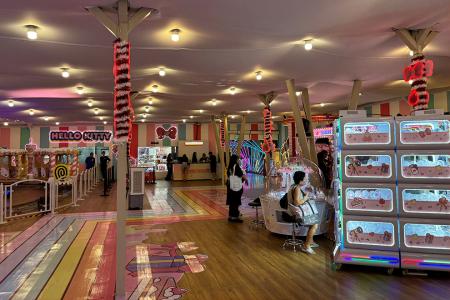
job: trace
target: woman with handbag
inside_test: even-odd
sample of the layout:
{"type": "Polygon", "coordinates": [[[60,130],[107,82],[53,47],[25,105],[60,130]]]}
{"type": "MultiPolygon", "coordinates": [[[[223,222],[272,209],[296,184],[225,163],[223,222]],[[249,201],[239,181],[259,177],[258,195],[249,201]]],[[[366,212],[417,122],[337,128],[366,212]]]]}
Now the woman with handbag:
{"type": "Polygon", "coordinates": [[[305,173],[301,171],[296,171],[293,176],[294,183],[291,187],[288,193],[288,211],[291,216],[295,216],[299,225],[305,226],[309,226],[307,234],[306,240],[301,249],[304,252],[308,254],[316,254],[312,247],[318,247],[319,245],[313,241],[313,237],[318,227],[319,220],[319,216],[317,212],[317,208],[313,204],[309,202],[308,193],[306,193],[301,190],[301,186],[305,177],[305,173]]]}
{"type": "Polygon", "coordinates": [[[229,215],[228,222],[234,222],[241,223],[244,221],[238,217],[240,217],[239,207],[241,204],[241,197],[243,193],[243,182],[247,182],[247,178],[243,171],[239,165],[237,155],[232,155],[228,166],[227,173],[228,180],[227,181],[227,194],[226,203],[229,207],[229,215]]]}

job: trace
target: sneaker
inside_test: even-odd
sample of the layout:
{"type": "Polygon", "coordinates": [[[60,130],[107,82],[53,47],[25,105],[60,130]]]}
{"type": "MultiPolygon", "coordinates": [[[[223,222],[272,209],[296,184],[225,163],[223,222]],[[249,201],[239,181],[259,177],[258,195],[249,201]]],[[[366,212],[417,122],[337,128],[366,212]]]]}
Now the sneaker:
{"type": "Polygon", "coordinates": [[[315,248],[319,247],[319,244],[313,241],[310,245],[310,247],[315,248]]]}
{"type": "Polygon", "coordinates": [[[301,247],[301,251],[311,255],[316,254],[316,252],[310,247],[305,248],[307,247],[305,247],[301,247]]]}

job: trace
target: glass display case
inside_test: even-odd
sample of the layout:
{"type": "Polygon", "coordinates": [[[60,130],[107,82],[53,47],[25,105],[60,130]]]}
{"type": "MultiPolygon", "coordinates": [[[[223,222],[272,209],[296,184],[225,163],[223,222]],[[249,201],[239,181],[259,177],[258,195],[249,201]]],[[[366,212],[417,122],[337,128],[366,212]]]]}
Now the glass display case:
{"type": "Polygon", "coordinates": [[[374,213],[378,215],[383,214],[396,214],[395,206],[395,185],[358,184],[343,184],[343,194],[346,213],[352,214],[353,213],[361,215],[371,215],[374,213]]]}
{"type": "Polygon", "coordinates": [[[430,145],[450,145],[450,121],[443,118],[442,119],[428,120],[409,120],[399,121],[398,124],[400,146],[403,145],[418,145],[423,144],[427,146],[428,149],[430,145]]]}
{"type": "Polygon", "coordinates": [[[138,167],[147,167],[155,168],[157,171],[162,172],[167,171],[167,165],[166,167],[167,160],[166,160],[168,153],[169,155],[172,151],[171,147],[138,147],[138,167]]]}
{"type": "Polygon", "coordinates": [[[345,226],[345,234],[346,244],[350,247],[353,245],[357,245],[359,247],[362,245],[370,247],[375,246],[390,247],[394,247],[396,243],[396,229],[395,222],[390,222],[370,220],[359,220],[347,219],[345,226]]]}
{"type": "Polygon", "coordinates": [[[403,228],[403,243],[402,247],[405,247],[411,249],[412,247],[416,251],[429,249],[434,251],[439,250],[450,253],[450,224],[443,224],[423,223],[418,223],[406,222],[402,224],[403,228]]]}
{"type": "Polygon", "coordinates": [[[401,214],[405,216],[411,216],[415,215],[419,216],[436,217],[445,217],[445,215],[450,215],[450,187],[446,186],[440,187],[418,187],[412,185],[408,187],[399,186],[399,194],[401,201],[401,214]]]}
{"type": "Polygon", "coordinates": [[[345,176],[348,178],[392,178],[393,160],[390,155],[379,154],[381,155],[367,153],[369,154],[349,154],[344,156],[345,170],[345,176]]]}
{"type": "Polygon", "coordinates": [[[450,179],[450,154],[436,154],[428,152],[428,153],[400,153],[401,177],[405,179],[418,179],[416,178],[425,179],[450,179]]]}

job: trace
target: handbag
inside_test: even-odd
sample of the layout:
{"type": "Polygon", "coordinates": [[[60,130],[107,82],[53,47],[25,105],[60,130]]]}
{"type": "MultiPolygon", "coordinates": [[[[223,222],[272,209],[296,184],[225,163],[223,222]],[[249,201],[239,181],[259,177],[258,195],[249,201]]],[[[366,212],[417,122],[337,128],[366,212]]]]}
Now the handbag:
{"type": "Polygon", "coordinates": [[[241,190],[243,187],[242,178],[238,176],[235,175],[235,169],[236,165],[234,165],[233,168],[233,173],[229,178],[230,189],[233,191],[237,192],[241,190]]]}
{"type": "Polygon", "coordinates": [[[310,202],[309,200],[302,204],[303,205],[296,206],[297,217],[299,221],[300,224],[305,225],[312,225],[320,223],[320,217],[316,206],[314,202],[310,202]]]}

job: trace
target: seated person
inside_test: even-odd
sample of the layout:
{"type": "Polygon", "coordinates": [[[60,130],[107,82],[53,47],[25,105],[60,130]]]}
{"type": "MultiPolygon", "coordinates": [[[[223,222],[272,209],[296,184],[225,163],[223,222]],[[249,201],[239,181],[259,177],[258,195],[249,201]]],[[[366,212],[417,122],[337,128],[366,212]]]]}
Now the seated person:
{"type": "MultiPolygon", "coordinates": [[[[291,216],[298,216],[298,207],[308,201],[308,193],[305,193],[301,188],[303,181],[305,177],[305,173],[301,171],[296,171],[293,176],[294,184],[290,188],[288,192],[288,211],[291,216]]],[[[300,224],[298,225],[305,226],[310,226],[308,230],[306,240],[304,244],[301,249],[304,252],[310,254],[316,254],[312,247],[318,247],[318,244],[313,241],[313,237],[318,227],[318,224],[300,224]]]]}
{"type": "Polygon", "coordinates": [[[208,158],[204,152],[202,155],[202,156],[199,161],[201,163],[206,163],[208,162],[208,158]]]}

